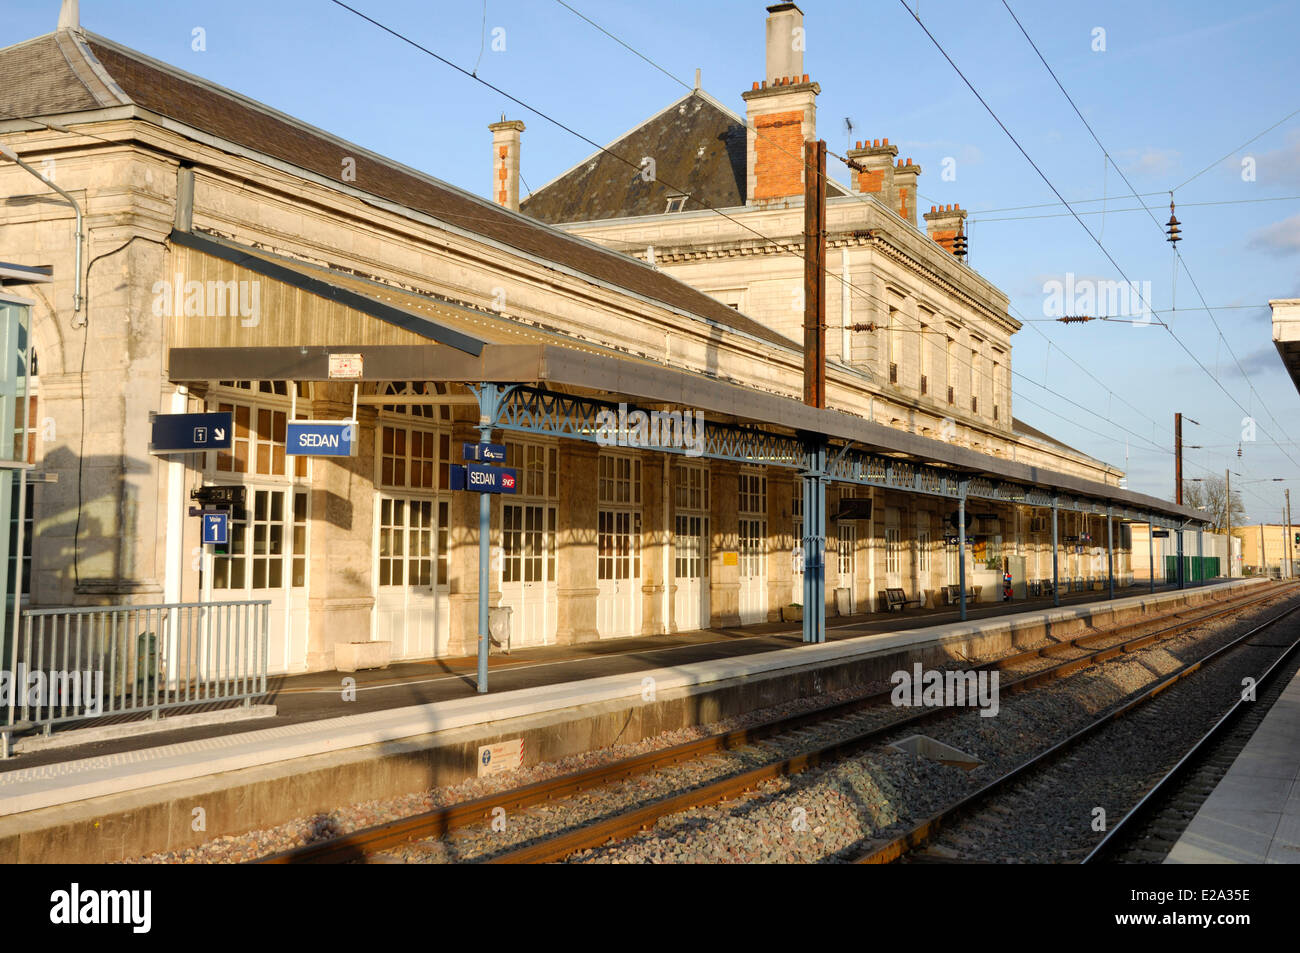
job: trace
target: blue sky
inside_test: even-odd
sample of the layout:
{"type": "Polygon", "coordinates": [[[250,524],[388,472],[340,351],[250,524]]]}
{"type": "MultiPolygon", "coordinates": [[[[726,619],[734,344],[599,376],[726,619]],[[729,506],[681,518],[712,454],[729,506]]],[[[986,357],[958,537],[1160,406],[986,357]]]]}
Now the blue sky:
{"type": "MultiPolygon", "coordinates": [[[[1032,320],[1014,339],[1015,415],[1102,460],[1128,466],[1131,488],[1167,497],[1172,493],[1172,417],[1177,410],[1201,423],[1186,427],[1188,477],[1235,470],[1251,519],[1278,520],[1283,484],[1248,481],[1300,480],[1300,397],[1271,345],[1268,299],[1300,296],[1300,114],[1241,149],[1237,147],[1300,108],[1300,70],[1293,53],[1300,8],[1290,2],[1008,2],[1116,162],[1148,204],[1161,227],[1168,217],[1169,189],[1175,189],[1188,273],[1177,275],[1160,226],[1138,208],[999,0],[919,0],[920,18],[1066,199],[1075,204],[1082,217],[1131,281],[1150,284],[1151,303],[1208,374],[1159,323],[1093,322],[1066,326],[1045,319],[1046,281],[1121,279],[1121,274],[1063,207],[1034,207],[1057,200],[897,0],[805,0],[806,70],[820,85],[818,128],[834,151],[845,147],[844,118],[852,118],[855,139],[888,137],[921,166],[922,205],[957,202],[971,211],[971,264],[1012,298],[1013,313],[1032,320]],[[1241,442],[1243,416],[1257,420],[1256,440],[1241,442]],[[1193,280],[1215,311],[1219,333],[1201,305],[1193,280]],[[1242,159],[1253,160],[1254,181],[1243,180],[1242,159]],[[952,181],[941,177],[945,157],[954,160],[952,181]]],[[[592,151],[584,142],[325,0],[81,1],[84,27],[221,84],[457,185],[485,195],[490,177],[489,124],[503,113],[525,120],[522,171],[526,184],[539,186],[592,151]],[[205,50],[192,49],[195,29],[204,30],[205,50]]],[[[607,142],[681,95],[683,88],[552,0],[423,3],[412,0],[350,0],[362,11],[490,81],[599,142],[607,142]],[[491,48],[495,29],[504,30],[504,51],[491,48]]],[[[764,2],[568,0],[569,4],[687,83],[701,67],[705,90],[742,113],[740,93],[763,74],[764,2]]],[[[0,46],[50,31],[57,19],[58,1],[0,0],[0,46]]]]}

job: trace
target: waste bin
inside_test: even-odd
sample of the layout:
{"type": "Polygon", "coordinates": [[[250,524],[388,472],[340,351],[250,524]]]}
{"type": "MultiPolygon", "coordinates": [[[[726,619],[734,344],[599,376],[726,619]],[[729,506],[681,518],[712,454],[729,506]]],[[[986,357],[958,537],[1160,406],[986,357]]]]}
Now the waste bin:
{"type": "Polygon", "coordinates": [[[489,634],[493,642],[501,649],[504,654],[509,654],[511,638],[513,606],[501,606],[489,609],[489,634]]]}

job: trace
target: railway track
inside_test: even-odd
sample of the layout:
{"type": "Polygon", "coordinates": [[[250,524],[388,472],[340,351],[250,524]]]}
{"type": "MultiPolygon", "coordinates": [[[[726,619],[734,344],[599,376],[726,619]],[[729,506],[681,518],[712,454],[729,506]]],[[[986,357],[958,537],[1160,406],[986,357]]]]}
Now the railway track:
{"type": "MultiPolygon", "coordinates": [[[[492,862],[546,862],[629,836],[667,816],[690,808],[730,800],[770,778],[796,774],[879,744],[884,736],[954,716],[954,709],[929,708],[900,717],[890,703],[890,691],[883,691],[791,715],[763,724],[711,736],[598,767],[405,818],[260,859],[264,863],[332,863],[360,861],[389,849],[489,822],[496,811],[524,810],[661,770],[743,748],[777,748],[778,754],[766,762],[617,812],[570,830],[486,858],[492,862]],[[781,748],[808,748],[800,734],[811,729],[841,733],[835,741],[782,757],[781,748]]],[[[1292,587],[1270,585],[1202,611],[1184,610],[1103,629],[1044,647],[1020,652],[961,670],[1007,672],[1032,669],[1002,686],[1002,694],[1016,694],[1278,597],[1292,587]]]]}
{"type": "Polygon", "coordinates": [[[1083,859],[1082,863],[1160,863],[1164,861],[1202,805],[1225,775],[1300,667],[1299,641],[1280,655],[1256,681],[1257,694],[1254,703],[1238,699],[1184,755],[1152,784],[1130,811],[1108,830],[1104,837],[1083,859]]]}
{"type": "MultiPolygon", "coordinates": [[[[874,844],[854,859],[858,863],[888,863],[907,857],[922,862],[973,862],[1016,859],[1043,860],[1041,853],[1033,855],[1034,836],[1023,833],[1024,821],[1035,805],[1070,801],[1077,806],[1108,799],[1103,795],[1091,797],[1087,785],[1103,790],[1116,788],[1116,773],[1150,774],[1150,764],[1113,765],[1133,760],[1133,737],[1147,736],[1139,745],[1150,743],[1204,702],[1205,693],[1175,702],[1171,688],[1231,654],[1249,651],[1251,658],[1242,658],[1243,669],[1254,672],[1257,684],[1281,685],[1279,674],[1295,670],[1286,665],[1300,650],[1300,637],[1280,645],[1255,642],[1261,637],[1272,638],[1272,627],[1300,610],[1295,604],[1243,634],[1184,665],[1060,741],[1005,772],[968,796],[931,816],[899,836],[874,844]],[[1123,721],[1144,715],[1149,723],[1137,729],[1123,721]]],[[[1208,781],[1217,770],[1220,778],[1231,762],[1228,747],[1211,754],[1212,745],[1247,711],[1261,720],[1266,710],[1256,702],[1245,702],[1238,698],[1207,732],[1196,732],[1196,739],[1174,765],[1127,802],[1132,807],[1089,849],[1072,851],[1054,859],[1094,862],[1136,849],[1140,822],[1158,815],[1160,809],[1186,812],[1194,792],[1206,796],[1214,785],[1208,781]],[[1182,780],[1192,780],[1180,799],[1175,787],[1182,780]],[[1188,778],[1198,765],[1206,773],[1188,778]]],[[[1155,820],[1155,828],[1167,851],[1178,838],[1170,824],[1155,820]]],[[[1085,809],[1076,809],[1070,823],[1075,834],[1089,829],[1085,809]]],[[[1129,861],[1153,862],[1155,850],[1128,854],[1129,861]]],[[[1237,689],[1237,673],[1223,680],[1226,698],[1237,689]]]]}

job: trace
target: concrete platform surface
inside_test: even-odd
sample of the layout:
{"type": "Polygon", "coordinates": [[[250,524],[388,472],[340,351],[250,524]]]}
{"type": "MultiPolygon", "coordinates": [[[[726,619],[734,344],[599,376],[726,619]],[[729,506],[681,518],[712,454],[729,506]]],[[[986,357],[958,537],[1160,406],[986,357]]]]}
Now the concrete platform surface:
{"type": "Polygon", "coordinates": [[[374,688],[342,702],[339,673],[321,673],[284,680],[274,698],[281,712],[273,722],[246,722],[236,731],[229,725],[162,743],[95,753],[77,748],[13,758],[0,773],[0,817],[227,772],[513,720],[546,718],[611,704],[633,709],[647,697],[714,691],[716,686],[829,668],[876,656],[888,657],[923,646],[939,646],[959,657],[980,640],[1044,627],[1122,611],[1135,612],[1187,596],[1203,601],[1215,590],[1254,584],[1240,580],[1181,593],[1161,592],[1052,608],[1039,605],[1020,612],[988,614],[961,622],[935,614],[853,623],[837,629],[832,640],[822,645],[801,645],[797,632],[779,631],[763,635],[716,634],[713,639],[668,637],[639,652],[618,653],[611,642],[549,650],[562,657],[498,669],[492,674],[493,693],[479,696],[456,672],[437,677],[427,667],[413,678],[389,671],[359,674],[358,688],[374,688]],[[312,699],[316,703],[292,712],[292,698],[312,699]],[[420,694],[437,687],[443,695],[426,702],[420,694]]]}
{"type": "Polygon", "coordinates": [[[1300,674],[1296,675],[1284,690],[1237,758],[1193,819],[1165,861],[1170,864],[1223,864],[1300,863],[1300,674]]]}

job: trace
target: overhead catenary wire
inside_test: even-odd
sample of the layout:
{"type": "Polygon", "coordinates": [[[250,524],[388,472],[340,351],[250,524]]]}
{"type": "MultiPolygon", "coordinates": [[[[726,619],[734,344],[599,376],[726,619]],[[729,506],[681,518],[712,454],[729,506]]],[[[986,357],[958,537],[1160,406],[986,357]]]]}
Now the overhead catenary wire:
{"type": "MultiPolygon", "coordinates": [[[[907,4],[905,0],[900,0],[904,8],[926,35],[962,81],[1037,174],[1058,198],[1131,288],[1136,287],[1114,257],[1062,195],[1060,191],[1028,153],[1014,135],[971,82],[920,18],[907,4]]],[[[1232,395],[1218,378],[1211,374],[1200,359],[1182,340],[1164,320],[1157,321],[1183,350],[1232,402],[1249,416],[1249,411],[1232,395]]],[[[1274,440],[1272,441],[1293,465],[1300,469],[1300,464],[1274,440]]],[[[1160,313],[1148,302],[1139,289],[1137,293],[1140,301],[1154,314],[1160,313]]]]}
{"type": "MultiPolygon", "coordinates": [[[[373,25],[510,100],[524,109],[542,118],[588,144],[597,150],[636,171],[640,171],[640,164],[619,155],[545,112],[531,105],[393,29],[377,21],[341,0],[332,0],[336,5],[365,20],[373,25]]],[[[803,257],[791,243],[779,241],[763,234],[720,209],[705,205],[704,207],[775,247],[802,259],[803,257]]],[[[828,273],[852,292],[868,300],[874,300],[888,308],[890,303],[857,287],[828,271],[828,273]]],[[[989,374],[981,374],[985,379],[993,380],[989,374]]],[[[664,182],[671,189],[672,183],[664,182]]]]}
{"type": "MultiPolygon", "coordinates": [[[[1149,207],[1141,199],[1132,183],[1123,171],[1113,159],[1095,131],[1066,89],[1036,44],[1010,6],[1009,0],[1001,0],[1004,6],[1039,59],[1063,95],[1102,153],[1106,161],[1115,166],[1123,181],[1159,230],[1163,233],[1164,229],[1149,207]]],[[[1213,310],[1209,307],[1185,261],[1175,245],[1174,254],[1177,260],[1182,266],[1197,293],[1219,336],[1219,340],[1228,351],[1251,392],[1263,405],[1270,418],[1283,436],[1290,439],[1284,428],[1272,413],[1271,409],[1263,401],[1246,371],[1218,323],[1213,310]]],[[[1251,411],[1242,406],[1242,410],[1250,417],[1251,411]]],[[[1214,379],[1218,380],[1218,375],[1214,374],[1214,379]]],[[[1171,189],[1171,208],[1173,193],[1171,189]]],[[[1280,122],[1269,128],[1275,128],[1280,122]]],[[[1277,448],[1282,449],[1280,443],[1277,448]]]]}
{"type": "MultiPolygon", "coordinates": [[[[689,89],[695,88],[679,77],[621,39],[562,0],[555,0],[562,6],[612,40],[658,71],[683,87],[689,89]]],[[[757,136],[765,138],[769,145],[788,155],[792,155],[779,142],[766,138],[762,130],[761,131],[746,121],[746,126],[754,132],[757,136]]],[[[639,248],[644,246],[645,242],[634,242],[618,239],[603,237],[602,241],[623,245],[629,248],[639,248]]],[[[1087,375],[1107,392],[1108,396],[1113,395],[1113,391],[1107,387],[1089,371],[1071,357],[1071,361],[1081,368],[1087,375]]],[[[1121,397],[1120,399],[1124,404],[1157,427],[1163,426],[1144,414],[1131,403],[1121,397]]],[[[889,303],[880,299],[873,294],[867,293],[868,300],[873,300],[889,310],[889,303]]],[[[850,195],[869,206],[872,202],[866,197],[850,191],[850,195]]],[[[1044,387],[1050,393],[1071,403],[1075,403],[1067,398],[1044,387]]],[[[847,165],[851,165],[850,160],[842,156],[835,157],[847,165]]],[[[840,276],[835,276],[849,287],[854,288],[840,276]]],[[[970,368],[970,363],[958,358],[959,362],[970,368]]],[[[921,331],[922,327],[915,329],[897,329],[907,331],[921,331]]],[[[990,375],[984,374],[985,379],[992,381],[993,379],[990,375]]],[[[1165,425],[1164,430],[1172,435],[1172,431],[1165,425]]],[[[809,170],[820,174],[817,170],[809,170]]],[[[1021,317],[1022,324],[1026,320],[1021,317]]],[[[982,373],[976,368],[976,373],[982,373]]],[[[1047,339],[1050,347],[1050,339],[1047,339]]],[[[855,287],[853,290],[858,291],[855,287]]]]}

